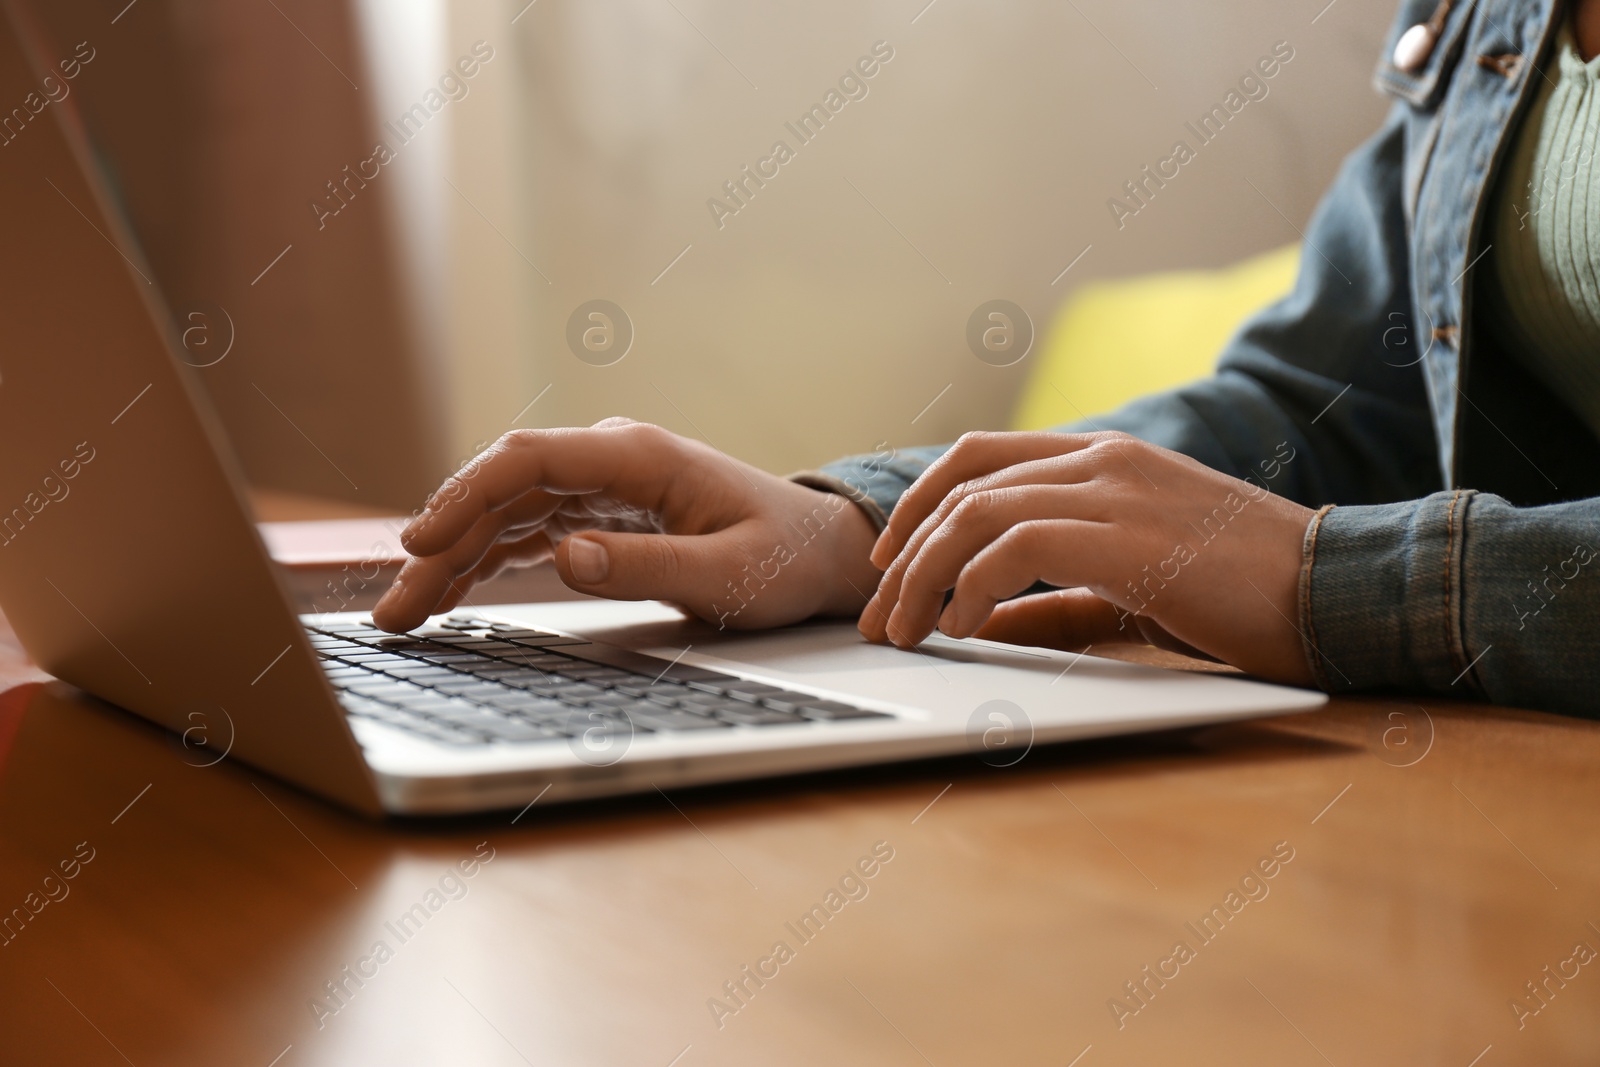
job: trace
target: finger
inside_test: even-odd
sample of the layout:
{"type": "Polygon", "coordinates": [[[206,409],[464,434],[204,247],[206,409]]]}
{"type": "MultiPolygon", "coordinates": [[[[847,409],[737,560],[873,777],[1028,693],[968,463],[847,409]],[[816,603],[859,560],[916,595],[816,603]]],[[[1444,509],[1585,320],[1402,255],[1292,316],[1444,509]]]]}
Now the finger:
{"type": "Polygon", "coordinates": [[[1220,663],[1225,661],[1180,639],[1154,620],[1146,616],[1134,615],[1129,620],[1148,644],[1157,648],[1195,658],[1220,663]]]}
{"type": "Polygon", "coordinates": [[[532,493],[534,510],[553,505],[545,497],[602,492],[644,509],[657,510],[673,479],[684,467],[684,456],[693,444],[656,426],[643,423],[609,423],[578,429],[517,430],[510,432],[444,482],[423,511],[402,534],[402,544],[411,554],[425,556],[440,553],[464,537],[482,518],[532,493]]]}
{"type": "Polygon", "coordinates": [[[1071,588],[1024,596],[998,604],[989,618],[972,636],[992,641],[1081,652],[1090,646],[1144,642],[1144,636],[1124,619],[1120,608],[1084,588],[1071,588]]]}
{"type": "Polygon", "coordinates": [[[955,487],[965,482],[1017,464],[1071,452],[1086,447],[1103,435],[975,432],[966,434],[928,468],[898,500],[872,553],[871,562],[884,570],[903,549],[913,533],[955,487]]]}
{"type": "Polygon", "coordinates": [[[554,546],[548,533],[541,531],[509,541],[504,539],[492,547],[482,560],[463,580],[471,587],[493,579],[508,569],[533,566],[550,560],[554,553],[554,546]]]}
{"type": "Polygon", "coordinates": [[[715,618],[718,602],[729,598],[728,588],[749,568],[770,556],[772,545],[757,542],[758,525],[751,520],[709,534],[681,535],[588,531],[565,538],[555,549],[555,562],[561,578],[572,590],[617,600],[664,600],[684,605],[703,618],[715,618]]]}
{"type": "Polygon", "coordinates": [[[508,542],[503,540],[492,547],[479,563],[466,574],[452,581],[443,599],[429,614],[438,614],[452,611],[463,603],[470,603],[469,594],[478,587],[514,567],[529,567],[548,561],[553,555],[553,547],[547,534],[540,531],[532,535],[508,542]]]}
{"type": "Polygon", "coordinates": [[[977,492],[963,498],[922,541],[899,576],[899,587],[894,596],[889,613],[888,632],[892,640],[913,644],[931,634],[940,613],[944,593],[954,587],[963,567],[985,548],[1018,523],[1046,519],[1084,519],[1085,497],[1080,485],[1020,484],[977,492]]]}
{"type": "MultiPolygon", "coordinates": [[[[922,522],[887,568],[874,594],[880,610],[870,617],[887,621],[892,616],[900,595],[904,575],[927,541],[948,519],[965,499],[978,493],[1031,484],[1075,484],[1091,480],[1100,468],[1102,454],[1091,447],[1028,461],[963,482],[952,489],[922,522]]],[[[888,640],[887,631],[876,633],[863,629],[869,640],[888,640]]],[[[1108,517],[1099,514],[1086,514],[1079,517],[1098,519],[1108,517]]]]}
{"type": "MultiPolygon", "coordinates": [[[[514,542],[523,539],[517,533],[500,530],[494,522],[480,522],[470,529],[466,536],[439,554],[410,558],[404,563],[395,579],[373,610],[374,623],[381,628],[394,632],[404,632],[422,624],[431,615],[447,609],[445,600],[451,596],[457,582],[467,577],[483,562],[502,537],[514,542]]],[[[463,593],[472,586],[470,580],[460,587],[463,593]]]]}
{"type": "Polygon", "coordinates": [[[1009,599],[1039,581],[1065,588],[1104,588],[1125,568],[1123,558],[1126,539],[1112,524],[1061,519],[1024,522],[1011,528],[967,563],[956,582],[954,595],[939,620],[939,630],[951,637],[971,636],[987,621],[1000,602],[1009,599]]]}
{"type": "MultiPolygon", "coordinates": [[[[422,580],[435,567],[445,583],[465,589],[495,576],[508,561],[516,560],[527,566],[552,557],[553,543],[572,533],[589,529],[612,529],[638,522],[642,511],[628,507],[600,493],[561,495],[532,490],[501,508],[484,514],[455,542],[433,555],[415,557],[433,563],[414,566],[396,591],[395,599],[409,599],[412,594],[401,594],[400,589],[422,587],[423,591],[413,595],[424,602],[441,583],[437,579],[422,580]],[[535,545],[532,556],[516,546],[535,545]],[[479,561],[478,552],[484,543],[491,546],[479,561]]],[[[432,614],[454,607],[442,601],[426,610],[432,614]]]]}
{"type": "Polygon", "coordinates": [[[997,604],[991,616],[973,636],[992,641],[1049,648],[1082,653],[1096,645],[1145,644],[1197,658],[1216,660],[1210,655],[1178,639],[1149,617],[1131,614],[1087,589],[1075,588],[1023,596],[997,604]]]}
{"type": "Polygon", "coordinates": [[[445,614],[453,611],[466,601],[471,588],[466,577],[453,582],[438,605],[433,608],[430,614],[445,614]]]}

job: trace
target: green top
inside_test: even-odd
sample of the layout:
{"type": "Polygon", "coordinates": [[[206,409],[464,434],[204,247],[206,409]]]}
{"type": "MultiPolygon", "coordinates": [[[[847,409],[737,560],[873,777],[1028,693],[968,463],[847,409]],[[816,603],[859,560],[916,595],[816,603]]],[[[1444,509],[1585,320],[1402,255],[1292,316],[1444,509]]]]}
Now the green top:
{"type": "Polygon", "coordinates": [[[1570,27],[1559,36],[1556,69],[1533,74],[1543,80],[1538,95],[1515,139],[1502,176],[1492,222],[1492,281],[1488,295],[1489,324],[1507,349],[1538,380],[1567,403],[1596,434],[1600,436],[1600,174],[1591,165],[1600,151],[1600,56],[1586,63],[1579,55],[1570,27]]]}

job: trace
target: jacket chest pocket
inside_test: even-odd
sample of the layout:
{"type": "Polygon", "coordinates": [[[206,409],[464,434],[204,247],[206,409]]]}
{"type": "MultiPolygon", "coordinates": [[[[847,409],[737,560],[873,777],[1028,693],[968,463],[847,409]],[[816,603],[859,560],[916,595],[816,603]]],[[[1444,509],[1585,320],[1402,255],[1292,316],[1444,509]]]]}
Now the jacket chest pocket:
{"type": "Polygon", "coordinates": [[[1385,39],[1383,51],[1372,79],[1376,88],[1408,106],[1404,176],[1404,207],[1408,223],[1414,219],[1421,187],[1438,133],[1440,122],[1440,105],[1461,57],[1467,29],[1478,0],[1405,0],[1385,39]]]}
{"type": "Polygon", "coordinates": [[[1375,86],[1387,94],[1404,100],[1418,110],[1433,110],[1442,97],[1461,54],[1466,30],[1477,0],[1405,0],[1386,38],[1383,52],[1374,75],[1375,86]]]}

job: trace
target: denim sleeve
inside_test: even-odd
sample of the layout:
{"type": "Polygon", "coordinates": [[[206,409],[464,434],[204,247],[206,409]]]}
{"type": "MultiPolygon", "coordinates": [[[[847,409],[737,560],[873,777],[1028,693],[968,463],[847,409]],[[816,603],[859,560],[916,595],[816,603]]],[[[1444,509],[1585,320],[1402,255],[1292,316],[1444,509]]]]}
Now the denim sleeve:
{"type": "MultiPolygon", "coordinates": [[[[1329,502],[1364,504],[1414,498],[1441,488],[1442,478],[1430,411],[1417,356],[1429,342],[1412,336],[1407,227],[1402,206],[1404,114],[1397,106],[1381,129],[1347,160],[1307,227],[1296,286],[1288,296],[1254,316],[1225,346],[1213,377],[1133,402],[1119,410],[1062,427],[1069,432],[1117,429],[1181,453],[1238,478],[1273,466],[1271,490],[1312,507],[1329,502]],[[1297,457],[1285,465],[1272,462],[1286,453],[1297,457]]],[[[887,514],[904,491],[948,446],[930,446],[848,458],[822,467],[822,474],[854,488],[887,514]]],[[[1246,189],[1242,195],[1260,198],[1264,214],[1278,210],[1261,193],[1246,189]]],[[[1115,353],[1082,353],[1080,358],[1115,358],[1115,353]]]]}
{"type": "Polygon", "coordinates": [[[1600,619],[1600,499],[1517,509],[1499,496],[1456,489],[1401,503],[1325,509],[1307,531],[1301,590],[1301,625],[1309,661],[1321,687],[1333,692],[1393,688],[1600,717],[1600,658],[1594,650],[1600,619]]]}

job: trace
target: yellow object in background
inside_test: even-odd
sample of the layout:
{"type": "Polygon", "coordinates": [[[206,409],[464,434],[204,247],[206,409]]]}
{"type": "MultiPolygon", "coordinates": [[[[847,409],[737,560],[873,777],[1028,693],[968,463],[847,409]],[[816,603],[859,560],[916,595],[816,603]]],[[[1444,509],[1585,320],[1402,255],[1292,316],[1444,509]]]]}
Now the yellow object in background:
{"type": "Polygon", "coordinates": [[[1118,281],[1089,283],[1072,296],[1055,316],[1019,400],[1012,424],[1014,430],[1043,429],[1113,410],[1129,400],[1203,378],[1210,373],[1223,346],[1247,317],[1291,291],[1299,262],[1299,247],[1293,244],[1246,260],[1222,270],[1171,272],[1118,281]]]}

